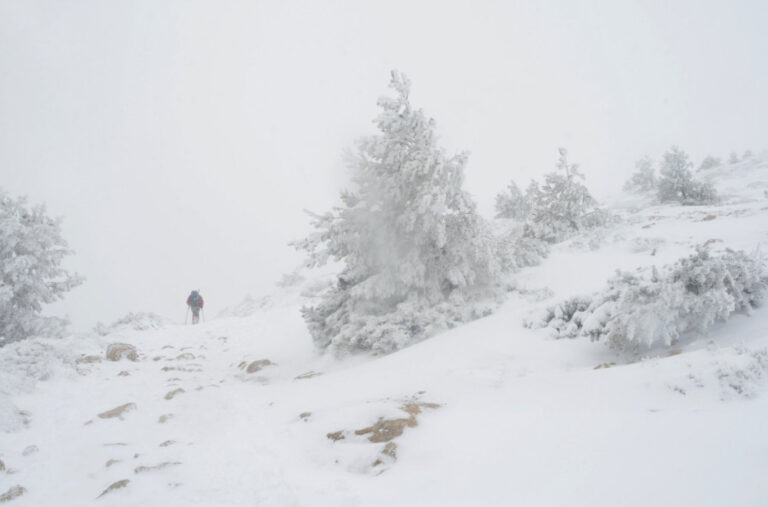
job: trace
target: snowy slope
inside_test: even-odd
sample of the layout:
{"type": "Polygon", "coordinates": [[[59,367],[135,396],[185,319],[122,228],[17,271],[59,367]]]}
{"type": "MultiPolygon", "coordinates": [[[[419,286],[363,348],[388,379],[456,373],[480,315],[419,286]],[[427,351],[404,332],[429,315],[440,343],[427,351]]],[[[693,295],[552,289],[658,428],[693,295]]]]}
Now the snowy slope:
{"type": "Polygon", "coordinates": [[[1,494],[22,491],[9,506],[154,505],[216,506],[525,505],[645,505],[768,505],[768,431],[768,306],[716,326],[705,336],[690,337],[673,350],[630,362],[613,354],[604,345],[583,340],[553,340],[546,330],[523,329],[521,322],[533,311],[560,298],[598,290],[615,269],[672,262],[702,243],[751,251],[768,247],[768,165],[763,158],[709,173],[726,193],[723,205],[699,207],[657,206],[635,210],[626,195],[610,208],[623,218],[619,225],[558,245],[542,265],[521,271],[516,278],[520,289],[493,315],[385,357],[353,357],[342,361],[316,355],[298,310],[329,278],[325,275],[277,291],[267,298],[247,301],[224,317],[195,327],[169,325],[140,331],[124,325],[103,336],[96,333],[59,340],[30,340],[0,348],[0,461],[1,494]],[[139,352],[138,360],[106,361],[107,345],[117,342],[132,344],[139,352]],[[117,417],[99,418],[99,414],[133,402],[117,417]],[[98,497],[113,484],[124,485],[98,497]]]}

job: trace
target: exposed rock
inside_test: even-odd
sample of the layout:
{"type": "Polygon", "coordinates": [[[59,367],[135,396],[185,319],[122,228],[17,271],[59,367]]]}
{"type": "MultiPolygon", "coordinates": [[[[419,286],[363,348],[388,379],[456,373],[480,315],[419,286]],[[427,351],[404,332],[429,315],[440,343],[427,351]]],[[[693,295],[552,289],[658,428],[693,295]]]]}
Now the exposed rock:
{"type": "Polygon", "coordinates": [[[173,367],[167,366],[162,368],[162,371],[167,372],[171,371],[190,372],[202,372],[202,369],[198,368],[175,367],[173,367]]]}
{"type": "Polygon", "coordinates": [[[158,423],[163,424],[165,423],[174,417],[173,414],[162,414],[158,419],[158,423]]]}
{"type": "Polygon", "coordinates": [[[164,357],[166,356],[159,355],[161,356],[156,356],[151,359],[155,362],[159,361],[166,358],[164,357]]]}
{"type": "Polygon", "coordinates": [[[188,352],[184,352],[176,357],[176,360],[195,360],[196,356],[192,353],[188,352]]]}
{"type": "Polygon", "coordinates": [[[177,395],[185,392],[185,390],[181,388],[177,388],[177,389],[171,391],[166,394],[164,398],[167,400],[171,400],[172,399],[177,395]]]}
{"type": "Polygon", "coordinates": [[[166,345],[161,348],[163,349],[171,349],[175,348],[174,346],[170,345],[166,345]]]}
{"type": "Polygon", "coordinates": [[[124,414],[137,408],[136,403],[130,402],[99,414],[98,415],[99,418],[106,419],[118,417],[122,419],[122,417],[124,414]]]}
{"type": "Polygon", "coordinates": [[[330,439],[333,441],[337,441],[345,439],[344,431],[338,431],[336,432],[328,433],[326,437],[330,439]]]}
{"type": "Polygon", "coordinates": [[[176,441],[172,440],[168,440],[158,445],[161,447],[167,447],[172,445],[176,443],[176,441]]]}
{"type": "Polygon", "coordinates": [[[611,362],[609,363],[603,363],[599,364],[593,368],[594,370],[610,368],[610,367],[615,366],[616,363],[611,362]]]}
{"type": "Polygon", "coordinates": [[[312,378],[317,376],[322,375],[322,372],[309,371],[296,376],[294,380],[299,380],[312,378]]]}
{"type": "Polygon", "coordinates": [[[137,350],[133,345],[124,343],[113,343],[108,345],[106,353],[107,359],[111,361],[118,361],[125,358],[131,361],[136,361],[139,359],[137,350]]]}
{"type": "Polygon", "coordinates": [[[240,363],[240,369],[245,368],[246,373],[250,374],[255,373],[259,371],[265,367],[275,365],[270,360],[266,359],[257,360],[250,363],[245,366],[245,362],[240,363]]]}
{"type": "Polygon", "coordinates": [[[131,481],[127,479],[123,479],[115,482],[105,489],[98,498],[100,498],[109,493],[118,489],[126,487],[131,481]]]}
{"type": "Polygon", "coordinates": [[[0,472],[2,472],[6,470],[6,466],[4,462],[1,459],[0,462],[0,472]]]}
{"type": "Polygon", "coordinates": [[[134,473],[137,474],[158,470],[160,470],[169,466],[179,465],[183,464],[180,462],[164,462],[157,465],[149,466],[140,466],[134,469],[134,473]]]}
{"type": "Polygon", "coordinates": [[[299,418],[300,418],[306,421],[307,419],[308,421],[309,417],[313,414],[310,412],[304,412],[300,414],[299,413],[299,418]]]}
{"type": "Polygon", "coordinates": [[[110,467],[114,464],[120,463],[121,461],[122,460],[115,459],[111,459],[106,462],[105,467],[109,468],[110,467]]]}
{"type": "Polygon", "coordinates": [[[19,485],[17,485],[10,488],[4,493],[0,497],[0,503],[8,502],[23,495],[26,491],[26,489],[19,485]]]}
{"type": "Polygon", "coordinates": [[[122,371],[118,373],[118,376],[130,376],[130,372],[126,371],[122,371]]]}
{"type": "Polygon", "coordinates": [[[25,448],[22,452],[22,456],[26,457],[36,453],[40,451],[39,450],[38,446],[34,445],[30,445],[25,448]]]}
{"type": "Polygon", "coordinates": [[[101,357],[96,355],[85,355],[75,360],[76,364],[89,364],[94,363],[101,362],[101,357]]]}

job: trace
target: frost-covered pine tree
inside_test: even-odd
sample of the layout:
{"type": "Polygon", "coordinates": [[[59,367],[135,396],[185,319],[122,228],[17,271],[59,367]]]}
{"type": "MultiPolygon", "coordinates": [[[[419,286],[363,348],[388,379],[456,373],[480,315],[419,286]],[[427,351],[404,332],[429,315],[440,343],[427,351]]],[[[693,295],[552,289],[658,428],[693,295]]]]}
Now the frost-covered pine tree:
{"type": "Polygon", "coordinates": [[[661,176],[658,185],[658,199],[662,202],[675,201],[685,205],[705,204],[717,202],[717,194],[713,186],[708,183],[694,180],[691,170],[693,165],[686,153],[674,145],[670,150],[664,153],[660,169],[661,176]]]}
{"type": "Polygon", "coordinates": [[[341,194],[341,205],[324,215],[313,215],[317,232],[294,245],[309,252],[309,266],[323,265],[329,257],[344,262],[337,285],[321,297],[318,305],[303,309],[303,314],[317,347],[341,353],[359,351],[386,353],[408,345],[441,330],[478,316],[484,311],[472,303],[489,294],[500,269],[496,253],[496,244],[487,225],[476,212],[475,204],[462,188],[467,153],[449,156],[438,146],[434,121],[412,107],[409,99],[410,81],[402,74],[393,70],[390,85],[397,96],[379,98],[380,115],[374,120],[380,134],[359,139],[356,152],[347,158],[354,188],[341,194]]]}
{"type": "Polygon", "coordinates": [[[496,197],[495,209],[497,218],[503,218],[519,220],[523,220],[527,219],[529,211],[529,203],[515,182],[511,180],[505,192],[500,193],[496,197]]]}
{"type": "Polygon", "coordinates": [[[12,198],[0,189],[0,346],[35,335],[57,335],[63,330],[65,323],[62,319],[41,316],[42,305],[62,299],[65,293],[83,281],[80,276],[69,273],[61,267],[62,260],[71,252],[61,235],[60,221],[47,216],[43,206],[29,207],[25,198],[12,198]]]}
{"type": "Polygon", "coordinates": [[[557,165],[557,171],[546,174],[543,185],[530,187],[526,197],[530,198],[531,206],[529,230],[532,236],[551,242],[557,242],[582,229],[586,224],[585,220],[589,215],[594,213],[599,214],[596,208],[596,202],[582,182],[585,178],[578,170],[577,164],[570,164],[567,159],[567,149],[559,148],[559,159],[557,165]]]}
{"type": "Polygon", "coordinates": [[[704,159],[700,165],[698,171],[706,170],[717,167],[719,167],[722,163],[722,159],[707,155],[704,159]]]}
{"type": "Polygon", "coordinates": [[[624,185],[624,190],[630,192],[650,192],[655,190],[657,185],[657,180],[654,171],[654,165],[653,161],[650,157],[646,156],[635,162],[635,167],[636,171],[624,185]]]}

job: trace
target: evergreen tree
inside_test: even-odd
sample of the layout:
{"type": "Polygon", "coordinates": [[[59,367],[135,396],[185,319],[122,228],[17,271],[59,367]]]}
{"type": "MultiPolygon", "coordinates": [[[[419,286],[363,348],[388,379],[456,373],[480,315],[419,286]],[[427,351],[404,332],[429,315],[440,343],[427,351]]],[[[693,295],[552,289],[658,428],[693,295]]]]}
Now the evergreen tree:
{"type": "Polygon", "coordinates": [[[40,316],[43,305],[62,299],[65,293],[82,282],[81,276],[69,273],[61,267],[62,259],[71,253],[61,235],[60,221],[47,216],[43,206],[29,207],[25,198],[12,198],[0,189],[0,345],[37,335],[57,335],[63,331],[65,323],[62,319],[40,316]]]}
{"type": "Polygon", "coordinates": [[[711,156],[707,156],[702,162],[698,170],[700,171],[705,170],[716,167],[719,167],[722,163],[721,159],[711,156]]]}
{"type": "Polygon", "coordinates": [[[635,166],[636,171],[624,185],[624,190],[631,192],[649,192],[656,189],[657,181],[654,171],[653,162],[651,158],[646,156],[636,162],[635,166]]]}
{"type": "Polygon", "coordinates": [[[694,180],[691,170],[693,165],[684,151],[674,145],[663,157],[660,171],[661,175],[658,186],[658,199],[662,202],[676,201],[686,205],[713,203],[717,201],[717,195],[715,189],[710,184],[694,180]]]}
{"type": "Polygon", "coordinates": [[[352,174],[353,190],[341,194],[341,205],[324,215],[313,215],[317,232],[295,245],[309,252],[309,266],[322,265],[329,257],[344,263],[336,286],[322,297],[318,305],[302,311],[316,345],[322,349],[329,348],[339,353],[363,350],[384,353],[403,347],[438,331],[479,315],[471,303],[489,292],[499,269],[495,242],[487,225],[476,212],[474,203],[462,187],[467,153],[449,156],[437,145],[434,121],[412,107],[409,99],[410,81],[403,75],[393,70],[390,85],[397,95],[379,99],[380,114],[375,121],[380,134],[361,139],[347,163],[352,174]]]}
{"type": "MultiPolygon", "coordinates": [[[[587,216],[596,212],[596,202],[582,182],[584,176],[579,172],[577,164],[570,164],[567,159],[567,149],[559,148],[559,159],[557,165],[557,171],[546,174],[542,186],[535,185],[529,186],[526,196],[530,201],[531,205],[529,235],[551,242],[556,242],[564,239],[585,227],[587,216]]],[[[590,225],[597,225],[590,220],[590,225]]]]}

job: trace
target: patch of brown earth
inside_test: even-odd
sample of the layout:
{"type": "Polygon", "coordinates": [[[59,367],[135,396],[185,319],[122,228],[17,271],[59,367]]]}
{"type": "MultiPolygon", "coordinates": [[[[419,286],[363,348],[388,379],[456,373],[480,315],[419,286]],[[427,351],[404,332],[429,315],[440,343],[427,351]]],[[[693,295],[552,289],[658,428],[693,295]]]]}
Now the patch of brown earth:
{"type": "MultiPolygon", "coordinates": [[[[360,429],[354,431],[354,434],[360,436],[369,434],[368,441],[376,443],[388,442],[399,436],[404,432],[405,428],[411,427],[416,427],[418,423],[417,415],[421,414],[423,409],[427,408],[432,409],[438,408],[442,405],[431,403],[410,400],[398,408],[407,413],[410,417],[389,419],[381,418],[371,426],[360,429]]],[[[332,433],[328,433],[327,437],[332,440],[337,441],[345,438],[344,430],[332,433]]]]}
{"type": "Polygon", "coordinates": [[[137,404],[130,402],[99,414],[98,415],[99,418],[106,419],[118,417],[122,419],[123,415],[128,412],[137,409],[137,404]]]}
{"type": "Polygon", "coordinates": [[[702,223],[704,221],[708,221],[715,220],[716,218],[716,216],[710,214],[701,219],[702,223]]]}
{"type": "Polygon", "coordinates": [[[162,414],[158,419],[158,423],[163,424],[167,422],[175,416],[172,414],[162,414]]]}
{"type": "Polygon", "coordinates": [[[337,441],[345,439],[344,431],[342,430],[340,431],[329,433],[327,434],[327,438],[328,438],[333,441],[337,441]]]}
{"type": "Polygon", "coordinates": [[[593,368],[594,370],[610,368],[610,367],[615,366],[616,363],[611,362],[609,363],[603,363],[599,364],[593,368]]]}
{"type": "Polygon", "coordinates": [[[171,400],[172,399],[177,395],[185,392],[185,390],[181,388],[177,388],[177,389],[171,391],[166,394],[164,398],[167,400],[171,400]]]}
{"type": "Polygon", "coordinates": [[[134,469],[134,473],[137,474],[158,470],[160,470],[169,466],[181,465],[181,462],[164,462],[157,465],[149,466],[140,466],[134,469]]]}
{"type": "Polygon", "coordinates": [[[17,485],[10,488],[4,493],[0,497],[0,503],[8,502],[23,495],[26,491],[26,489],[19,485],[17,485]]]}
{"type": "Polygon", "coordinates": [[[100,498],[113,491],[126,487],[131,481],[127,479],[123,479],[115,482],[105,489],[97,498],[100,498]]]}
{"type": "Polygon", "coordinates": [[[124,343],[113,343],[108,345],[106,353],[107,359],[111,361],[118,361],[124,358],[134,362],[139,360],[137,349],[133,345],[124,343]]]}
{"type": "Polygon", "coordinates": [[[670,357],[678,355],[682,353],[683,352],[682,349],[672,349],[674,350],[670,350],[667,354],[667,357],[670,357]]]}

